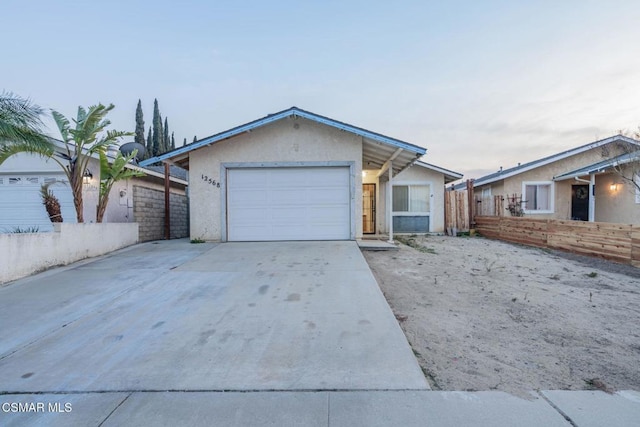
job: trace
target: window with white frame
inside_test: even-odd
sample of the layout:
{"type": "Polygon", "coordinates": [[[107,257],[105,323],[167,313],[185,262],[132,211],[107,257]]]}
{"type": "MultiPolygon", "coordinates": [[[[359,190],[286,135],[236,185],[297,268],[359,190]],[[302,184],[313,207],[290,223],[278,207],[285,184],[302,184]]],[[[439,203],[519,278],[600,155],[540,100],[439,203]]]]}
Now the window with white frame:
{"type": "Polygon", "coordinates": [[[393,185],[393,198],[392,209],[394,213],[419,213],[426,214],[430,212],[430,185],[393,185]]]}
{"type": "Polygon", "coordinates": [[[640,204],[640,174],[636,174],[634,178],[635,188],[635,202],[636,204],[640,204]]]}
{"type": "Polygon", "coordinates": [[[491,186],[489,186],[482,189],[482,199],[486,199],[491,198],[492,195],[491,186]]]}
{"type": "Polygon", "coordinates": [[[553,213],[553,182],[523,182],[523,206],[525,213],[553,213]]]}

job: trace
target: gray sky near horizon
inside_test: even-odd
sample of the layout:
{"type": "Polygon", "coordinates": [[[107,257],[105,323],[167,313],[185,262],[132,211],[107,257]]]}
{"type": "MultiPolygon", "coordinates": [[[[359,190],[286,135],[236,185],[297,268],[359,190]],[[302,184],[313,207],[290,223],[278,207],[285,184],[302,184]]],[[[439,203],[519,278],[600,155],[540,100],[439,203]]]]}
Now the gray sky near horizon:
{"type": "MultiPolygon", "coordinates": [[[[74,117],[78,105],[88,106],[99,102],[117,105],[110,117],[116,130],[134,130],[137,99],[142,99],[147,128],[151,122],[154,98],[158,99],[162,115],[167,116],[178,145],[196,135],[201,138],[287,108],[294,106],[428,148],[425,161],[466,174],[464,178],[473,178],[612,135],[621,130],[633,133],[640,123],[640,54],[640,2],[632,1],[395,1],[180,1],[7,1],[2,6],[3,65],[0,69],[1,88],[29,98],[41,105],[74,117]]],[[[52,123],[48,122],[51,135],[58,136],[52,123]]]]}

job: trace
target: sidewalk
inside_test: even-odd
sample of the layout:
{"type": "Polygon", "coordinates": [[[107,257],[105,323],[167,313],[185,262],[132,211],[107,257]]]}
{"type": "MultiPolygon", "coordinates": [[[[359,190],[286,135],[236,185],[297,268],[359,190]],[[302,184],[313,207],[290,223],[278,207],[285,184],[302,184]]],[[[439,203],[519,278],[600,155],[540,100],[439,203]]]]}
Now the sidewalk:
{"type": "Polygon", "coordinates": [[[640,392],[624,391],[611,395],[598,391],[554,391],[532,392],[532,400],[526,400],[501,392],[371,391],[328,391],[310,392],[269,391],[263,392],[113,392],[103,393],[0,395],[0,426],[38,425],[69,426],[176,426],[436,426],[440,427],[467,426],[577,426],[581,427],[602,426],[637,426],[640,422],[640,392]],[[43,411],[24,413],[7,413],[12,409],[11,403],[33,404],[34,411],[42,404],[43,411]]]}

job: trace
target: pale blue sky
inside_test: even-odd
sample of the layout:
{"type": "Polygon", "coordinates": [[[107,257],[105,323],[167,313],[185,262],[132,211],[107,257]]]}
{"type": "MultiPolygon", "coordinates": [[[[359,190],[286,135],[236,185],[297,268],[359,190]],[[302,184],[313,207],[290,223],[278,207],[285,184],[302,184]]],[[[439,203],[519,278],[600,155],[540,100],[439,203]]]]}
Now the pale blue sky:
{"type": "Polygon", "coordinates": [[[0,87],[73,117],[78,105],[87,106],[99,102],[117,105],[111,116],[114,129],[133,130],[135,106],[141,98],[147,127],[151,121],[153,98],[157,98],[178,142],[210,135],[294,105],[310,111],[427,147],[427,161],[474,177],[609,136],[621,129],[634,131],[640,123],[640,1],[397,1],[133,1],[4,1],[2,7],[3,60],[0,69],[0,87]]]}

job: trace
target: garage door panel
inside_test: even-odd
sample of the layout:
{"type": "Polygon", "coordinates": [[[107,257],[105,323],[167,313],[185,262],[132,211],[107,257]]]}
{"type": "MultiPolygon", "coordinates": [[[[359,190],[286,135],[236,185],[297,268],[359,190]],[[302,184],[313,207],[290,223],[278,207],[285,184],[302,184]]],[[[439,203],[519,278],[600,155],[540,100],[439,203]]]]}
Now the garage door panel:
{"type": "Polygon", "coordinates": [[[58,199],[61,205],[61,213],[65,222],[76,222],[76,217],[72,194],[69,186],[61,183],[66,177],[61,174],[51,173],[46,175],[29,175],[25,174],[19,175],[5,175],[0,177],[0,232],[8,232],[17,227],[24,228],[37,227],[40,232],[53,231],[53,226],[41,201],[40,188],[42,184],[55,181],[59,183],[51,184],[49,188],[58,199]]]}
{"type": "Polygon", "coordinates": [[[343,204],[349,204],[350,195],[348,189],[338,188],[320,188],[313,192],[313,202],[318,204],[329,203],[334,202],[332,203],[340,202],[343,204]]]}
{"type": "MultiPolygon", "coordinates": [[[[345,177],[339,175],[327,173],[318,174],[322,180],[322,184],[327,187],[337,187],[342,188],[343,186],[345,177]]],[[[347,170],[346,176],[347,180],[349,178],[347,170]]]]}
{"type": "Polygon", "coordinates": [[[350,175],[348,167],[323,167],[299,168],[288,168],[232,169],[228,170],[227,189],[227,214],[228,240],[234,241],[287,240],[336,240],[349,239],[351,235],[350,175]],[[260,184],[252,181],[257,179],[261,180],[260,184]]]}
{"type": "Polygon", "coordinates": [[[234,215],[234,222],[239,225],[247,226],[248,225],[252,225],[256,223],[256,218],[267,217],[267,213],[262,209],[256,207],[248,208],[238,209],[234,215]]]}
{"type": "Polygon", "coordinates": [[[267,171],[260,169],[243,169],[243,173],[239,174],[230,174],[229,179],[229,185],[235,188],[239,188],[243,187],[248,188],[252,188],[260,186],[265,186],[267,178],[267,171]]]}
{"type": "Polygon", "coordinates": [[[258,190],[254,189],[248,190],[241,189],[235,191],[229,197],[230,203],[237,206],[248,207],[246,208],[254,207],[258,206],[267,202],[268,194],[263,190],[258,190]]]}
{"type": "Polygon", "coordinates": [[[343,216],[344,206],[326,206],[324,207],[318,207],[309,210],[308,214],[315,223],[320,224],[333,224],[337,225],[343,223],[343,216]]]}
{"type": "Polygon", "coordinates": [[[268,201],[272,204],[276,205],[301,206],[305,206],[307,202],[307,195],[300,189],[286,188],[288,189],[282,189],[274,190],[270,191],[268,201]]]}

